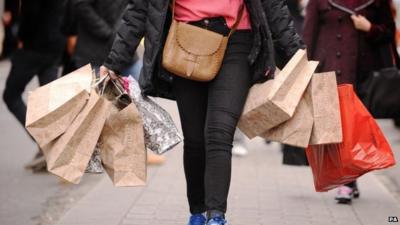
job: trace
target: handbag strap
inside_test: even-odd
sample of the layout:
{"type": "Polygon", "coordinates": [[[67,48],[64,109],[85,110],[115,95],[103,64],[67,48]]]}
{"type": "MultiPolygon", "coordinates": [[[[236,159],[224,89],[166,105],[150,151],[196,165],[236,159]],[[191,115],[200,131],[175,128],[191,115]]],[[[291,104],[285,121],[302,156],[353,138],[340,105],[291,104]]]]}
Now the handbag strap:
{"type": "MultiPolygon", "coordinates": [[[[228,37],[229,37],[236,31],[239,24],[242,18],[245,7],[244,8],[244,3],[243,3],[240,8],[235,22],[229,32],[228,37]]],[[[172,10],[172,20],[174,20],[175,12],[176,0],[172,0],[171,6],[172,10]]]]}

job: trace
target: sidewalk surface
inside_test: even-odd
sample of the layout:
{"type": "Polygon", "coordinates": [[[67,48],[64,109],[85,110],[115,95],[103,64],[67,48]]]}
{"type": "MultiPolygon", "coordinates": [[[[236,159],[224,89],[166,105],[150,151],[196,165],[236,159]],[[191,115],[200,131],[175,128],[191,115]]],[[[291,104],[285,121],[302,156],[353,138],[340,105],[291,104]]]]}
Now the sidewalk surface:
{"type": "MultiPolygon", "coordinates": [[[[266,145],[263,140],[258,139],[249,143],[250,154],[242,158],[234,158],[232,182],[227,217],[230,225],[303,225],[307,224],[330,225],[373,225],[396,224],[388,222],[388,217],[397,216],[400,220],[400,204],[373,173],[363,176],[359,181],[361,198],[353,201],[352,205],[338,205],[334,200],[334,191],[326,193],[315,193],[311,172],[308,167],[300,167],[282,166],[281,161],[281,154],[278,144],[266,145]]],[[[148,183],[146,187],[129,188],[115,188],[106,176],[102,175],[102,179],[94,188],[63,216],[57,225],[182,225],[187,223],[188,211],[186,197],[184,176],[182,166],[182,145],[167,154],[167,162],[162,166],[149,168],[148,183]]],[[[167,108],[173,107],[170,102],[164,103],[167,108]]]]}

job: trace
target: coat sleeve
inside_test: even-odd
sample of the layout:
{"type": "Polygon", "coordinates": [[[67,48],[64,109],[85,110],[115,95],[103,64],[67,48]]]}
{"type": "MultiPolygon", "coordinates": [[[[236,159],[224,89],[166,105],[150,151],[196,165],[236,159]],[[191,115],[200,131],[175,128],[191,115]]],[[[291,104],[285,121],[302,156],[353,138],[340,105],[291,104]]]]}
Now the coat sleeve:
{"type": "Polygon", "coordinates": [[[316,48],[315,44],[316,44],[319,33],[319,19],[318,4],[318,0],[309,0],[308,4],[306,8],[306,13],[305,17],[303,33],[303,37],[305,44],[306,44],[309,58],[312,59],[315,57],[315,48],[316,48]]]}
{"type": "Polygon", "coordinates": [[[78,20],[80,25],[85,27],[88,32],[92,35],[101,39],[106,40],[112,37],[113,33],[113,29],[95,10],[93,6],[96,0],[72,0],[72,5],[75,15],[78,20]]]}
{"type": "Polygon", "coordinates": [[[367,37],[369,41],[376,43],[389,43],[393,41],[394,40],[396,27],[391,8],[391,1],[389,0],[382,0],[378,2],[378,14],[377,12],[376,20],[371,20],[370,18],[372,24],[371,29],[367,34],[367,37]]]}
{"type": "Polygon", "coordinates": [[[285,0],[262,0],[263,8],[266,14],[267,18],[272,34],[273,40],[276,40],[277,47],[286,54],[286,60],[290,59],[299,49],[305,47],[303,42],[300,37],[297,33],[294,27],[294,23],[292,18],[290,14],[285,0]]]}
{"type": "Polygon", "coordinates": [[[137,48],[141,40],[144,36],[145,32],[145,25],[147,16],[148,4],[148,0],[130,0],[128,7],[124,14],[122,19],[122,23],[118,30],[110,53],[105,61],[104,65],[108,68],[118,73],[122,71],[125,67],[132,63],[133,58],[137,48]]]}

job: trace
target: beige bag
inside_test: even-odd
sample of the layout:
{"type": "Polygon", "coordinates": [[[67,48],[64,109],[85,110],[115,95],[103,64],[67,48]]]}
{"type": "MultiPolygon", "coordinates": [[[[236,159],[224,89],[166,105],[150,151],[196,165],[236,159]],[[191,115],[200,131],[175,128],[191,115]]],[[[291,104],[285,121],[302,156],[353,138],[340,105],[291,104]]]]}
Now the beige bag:
{"type": "Polygon", "coordinates": [[[320,73],[314,74],[310,83],[295,112],[294,116],[290,119],[282,124],[269,130],[261,135],[260,136],[269,140],[283,143],[298,147],[306,148],[310,144],[314,145],[319,144],[342,143],[342,132],[338,93],[337,89],[336,76],[334,72],[329,72],[327,73],[320,73]]]}
{"type": "Polygon", "coordinates": [[[341,117],[339,103],[338,91],[337,87],[336,76],[334,72],[328,72],[326,73],[314,74],[313,78],[310,84],[310,88],[309,88],[311,99],[313,112],[314,122],[310,143],[312,145],[322,144],[341,143],[343,139],[342,132],[341,117]]]}
{"type": "Polygon", "coordinates": [[[175,9],[175,0],[172,0],[172,22],[164,48],[162,62],[163,67],[170,72],[178,76],[188,79],[199,81],[209,81],[215,78],[221,67],[229,37],[234,33],[241,19],[243,13],[244,7],[242,6],[238,14],[237,19],[228,36],[224,36],[218,33],[214,32],[192,25],[183,22],[179,22],[174,19],[175,9]]]}
{"type": "MultiPolygon", "coordinates": [[[[115,186],[138,186],[145,185],[146,181],[146,158],[147,154],[144,142],[144,136],[143,125],[140,114],[135,105],[127,99],[121,104],[120,100],[126,96],[122,92],[122,88],[120,89],[120,93],[110,90],[114,86],[112,81],[108,83],[104,97],[113,102],[113,107],[103,129],[99,143],[100,147],[101,157],[105,170],[113,182],[115,186]]],[[[118,90],[119,85],[115,83],[114,90],[118,90]]]]}
{"type": "Polygon", "coordinates": [[[65,132],[75,118],[87,102],[89,98],[90,87],[92,80],[92,69],[90,65],[88,65],[79,69],[44,86],[38,88],[29,94],[28,99],[26,121],[26,127],[28,131],[36,141],[40,147],[45,146],[65,132]]]}
{"type": "Polygon", "coordinates": [[[107,101],[103,99],[92,89],[89,100],[83,109],[69,126],[65,133],[55,140],[42,148],[44,154],[46,158],[47,167],[50,172],[72,183],[78,184],[83,175],[99,138],[107,116],[110,110],[111,104],[107,101]]]}
{"type": "Polygon", "coordinates": [[[241,117],[238,124],[239,129],[249,138],[253,138],[282,123],[288,120],[292,117],[301,98],[306,89],[317,66],[318,62],[307,60],[307,55],[305,50],[299,50],[288,63],[274,80],[271,80],[261,84],[256,84],[251,88],[241,117]]]}
{"type": "Polygon", "coordinates": [[[305,148],[309,145],[309,143],[313,126],[313,119],[311,99],[310,92],[309,93],[310,87],[309,87],[304,95],[301,99],[299,104],[292,118],[285,122],[269,130],[261,135],[259,136],[271,141],[275,141],[293,146],[305,148]]]}

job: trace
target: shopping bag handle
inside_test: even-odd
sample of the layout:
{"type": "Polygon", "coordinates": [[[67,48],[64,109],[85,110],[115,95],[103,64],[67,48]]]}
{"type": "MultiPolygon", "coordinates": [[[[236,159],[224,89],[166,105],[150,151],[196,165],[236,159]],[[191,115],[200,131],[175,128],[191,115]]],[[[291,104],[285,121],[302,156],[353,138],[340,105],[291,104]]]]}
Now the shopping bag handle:
{"type": "Polygon", "coordinates": [[[104,80],[106,80],[108,76],[102,76],[104,77],[100,77],[99,79],[95,79],[97,80],[93,85],[92,83],[92,88],[96,88],[97,87],[104,82],[106,81],[104,80]]]}
{"type": "Polygon", "coordinates": [[[126,90],[123,88],[122,78],[115,79],[111,79],[110,73],[107,73],[106,75],[96,79],[96,81],[92,86],[92,88],[96,88],[102,85],[102,88],[99,88],[99,91],[100,95],[103,95],[105,87],[107,86],[107,83],[111,81],[121,95],[124,94],[128,94],[124,91],[126,90]]]}

